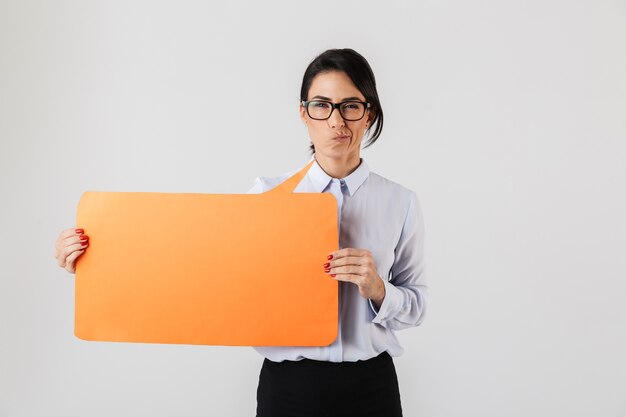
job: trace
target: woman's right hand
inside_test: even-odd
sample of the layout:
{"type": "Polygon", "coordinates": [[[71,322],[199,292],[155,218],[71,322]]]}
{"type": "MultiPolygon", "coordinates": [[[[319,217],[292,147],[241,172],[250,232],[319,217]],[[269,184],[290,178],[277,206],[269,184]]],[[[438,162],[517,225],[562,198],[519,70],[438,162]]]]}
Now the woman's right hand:
{"type": "Polygon", "coordinates": [[[78,257],[83,254],[88,246],[88,236],[84,234],[84,230],[72,228],[61,232],[55,244],[55,257],[59,266],[71,273],[75,273],[75,263],[78,257]]]}

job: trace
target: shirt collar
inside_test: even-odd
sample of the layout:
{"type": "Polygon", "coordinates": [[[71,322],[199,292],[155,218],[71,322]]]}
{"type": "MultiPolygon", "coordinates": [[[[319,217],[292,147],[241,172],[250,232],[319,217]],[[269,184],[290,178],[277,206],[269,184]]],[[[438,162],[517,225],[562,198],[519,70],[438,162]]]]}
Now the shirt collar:
{"type": "MultiPolygon", "coordinates": [[[[349,196],[353,196],[369,175],[369,168],[363,158],[360,158],[360,164],[354,171],[347,176],[341,179],[345,182],[349,196]]],[[[333,177],[329,176],[321,167],[316,160],[315,160],[307,174],[313,185],[316,192],[323,192],[324,190],[333,179],[333,177]]],[[[311,159],[312,160],[316,159],[314,154],[311,159]]]]}

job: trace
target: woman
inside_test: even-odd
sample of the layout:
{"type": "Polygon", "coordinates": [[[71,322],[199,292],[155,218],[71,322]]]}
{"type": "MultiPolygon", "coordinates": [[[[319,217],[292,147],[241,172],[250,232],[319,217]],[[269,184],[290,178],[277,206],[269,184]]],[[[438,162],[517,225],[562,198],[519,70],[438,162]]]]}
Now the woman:
{"type": "MultiPolygon", "coordinates": [[[[393,417],[402,415],[398,382],[392,358],[403,351],[393,331],[419,325],[424,319],[427,288],[425,281],[423,256],[424,226],[421,209],[415,193],[370,171],[360,154],[362,138],[370,132],[368,146],[377,140],[382,131],[383,115],[372,70],[364,57],[350,49],[332,49],[324,52],[314,59],[306,69],[301,89],[300,117],[308,129],[314,162],[294,192],[331,192],[337,199],[339,211],[339,249],[319,262],[328,277],[339,281],[339,330],[337,339],[327,347],[255,347],[265,358],[260,374],[257,395],[257,416],[376,416],[393,417]]],[[[56,257],[60,266],[73,273],[76,260],[88,248],[88,238],[81,229],[69,229],[62,232],[56,243],[56,257]]],[[[291,172],[272,178],[259,177],[249,193],[265,192],[291,176],[291,172]]]]}

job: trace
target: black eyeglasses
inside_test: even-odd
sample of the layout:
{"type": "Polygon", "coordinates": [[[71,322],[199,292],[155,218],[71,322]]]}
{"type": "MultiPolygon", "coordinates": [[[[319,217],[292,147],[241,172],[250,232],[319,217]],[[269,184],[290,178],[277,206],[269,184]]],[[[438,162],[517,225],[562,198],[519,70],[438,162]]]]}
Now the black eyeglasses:
{"type": "Polygon", "coordinates": [[[334,109],[338,109],[342,118],[347,121],[356,121],[362,119],[365,114],[366,109],[370,108],[371,104],[367,102],[355,101],[347,101],[339,103],[333,103],[328,101],[316,100],[312,100],[310,101],[302,101],[302,104],[306,109],[308,116],[315,120],[324,120],[329,119],[334,109]]]}

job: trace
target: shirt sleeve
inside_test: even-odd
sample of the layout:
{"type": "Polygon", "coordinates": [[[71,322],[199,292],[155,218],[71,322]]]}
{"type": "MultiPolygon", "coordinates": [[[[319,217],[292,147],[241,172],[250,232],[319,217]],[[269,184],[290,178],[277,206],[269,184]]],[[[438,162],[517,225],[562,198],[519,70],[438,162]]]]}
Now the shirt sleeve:
{"type": "Polygon", "coordinates": [[[415,193],[411,191],[411,196],[409,206],[402,230],[400,238],[394,251],[395,259],[391,269],[391,277],[388,281],[383,279],[385,290],[385,297],[378,311],[370,299],[370,306],[376,315],[371,322],[379,324],[388,329],[397,330],[420,325],[424,321],[428,288],[426,282],[424,256],[424,220],[420,204],[415,193]]]}

